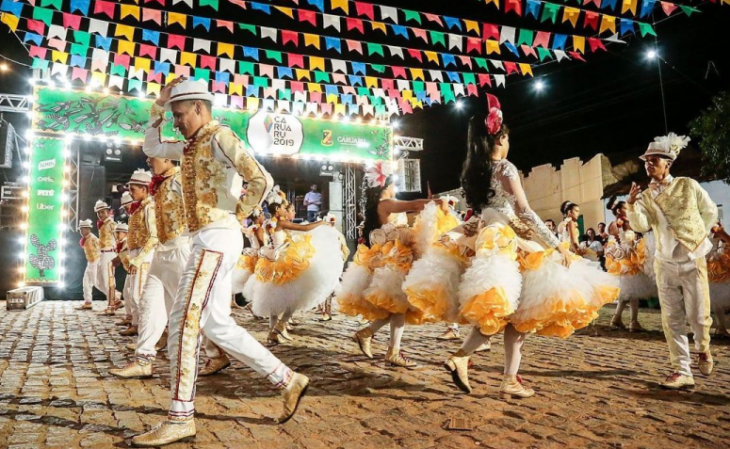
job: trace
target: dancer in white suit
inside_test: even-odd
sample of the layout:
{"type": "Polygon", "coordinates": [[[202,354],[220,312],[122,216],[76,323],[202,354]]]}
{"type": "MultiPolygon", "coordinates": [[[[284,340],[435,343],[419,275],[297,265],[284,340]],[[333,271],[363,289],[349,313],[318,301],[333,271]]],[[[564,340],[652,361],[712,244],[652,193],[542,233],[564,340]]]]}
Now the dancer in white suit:
{"type": "Polygon", "coordinates": [[[83,290],[84,304],[78,308],[81,310],[92,310],[92,295],[98,271],[98,263],[100,255],[99,239],[91,232],[92,224],[91,220],[86,219],[79,222],[79,230],[82,236],[80,241],[80,245],[84,250],[85,256],[87,260],[87,264],[83,278],[83,290]]]}
{"type": "Polygon", "coordinates": [[[102,200],[98,200],[95,205],[94,210],[97,214],[98,219],[97,223],[97,227],[99,231],[100,249],[100,257],[97,269],[97,274],[96,285],[107,298],[107,308],[105,313],[113,313],[117,308],[121,307],[121,294],[116,290],[115,275],[115,268],[113,262],[117,255],[116,250],[117,244],[115,236],[116,223],[114,221],[110,211],[110,206],[102,200]]]}

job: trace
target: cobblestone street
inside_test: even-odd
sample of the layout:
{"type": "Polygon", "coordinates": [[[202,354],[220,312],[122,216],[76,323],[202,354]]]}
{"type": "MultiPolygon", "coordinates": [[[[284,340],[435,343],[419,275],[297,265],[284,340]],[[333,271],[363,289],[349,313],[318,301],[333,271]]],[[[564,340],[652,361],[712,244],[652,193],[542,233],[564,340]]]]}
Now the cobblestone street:
{"type": "MultiPolygon", "coordinates": [[[[651,331],[637,335],[607,330],[612,307],[605,308],[598,326],[599,336],[577,335],[567,340],[533,337],[527,339],[521,375],[539,393],[532,399],[503,401],[498,398],[502,359],[501,335],[494,338],[492,352],[475,355],[471,378],[474,394],[466,396],[453,386],[441,363],[460,343],[437,341],[443,326],[407,327],[404,339],[404,351],[423,366],[420,370],[408,371],[386,368],[382,360],[388,329],[382,330],[376,342],[374,362],[361,357],[351,336],[360,323],[338,316],[329,323],[318,323],[314,314],[304,315],[293,333],[297,340],[291,345],[272,348],[276,356],[312,378],[312,386],[297,416],[283,427],[272,422],[281,407],[278,392],[269,389],[267,383],[238,361],[217,376],[198,379],[197,438],[170,447],[223,448],[414,448],[464,449],[471,448],[724,448],[730,446],[730,365],[727,361],[728,340],[713,340],[713,352],[720,365],[711,379],[696,375],[697,387],[694,393],[661,391],[656,383],[669,374],[668,353],[661,331],[658,311],[642,311],[641,322],[651,331]],[[445,423],[454,417],[471,419],[472,430],[446,430],[445,423]]],[[[21,448],[126,447],[128,438],[149,428],[165,416],[169,396],[167,359],[163,356],[155,362],[156,375],[152,379],[123,381],[108,375],[108,369],[125,365],[130,354],[124,347],[132,338],[118,336],[117,318],[103,317],[95,312],[74,310],[81,302],[44,302],[24,312],[7,312],[0,302],[0,447],[21,448]]],[[[237,320],[261,340],[265,338],[265,323],[237,309],[237,320]]]]}

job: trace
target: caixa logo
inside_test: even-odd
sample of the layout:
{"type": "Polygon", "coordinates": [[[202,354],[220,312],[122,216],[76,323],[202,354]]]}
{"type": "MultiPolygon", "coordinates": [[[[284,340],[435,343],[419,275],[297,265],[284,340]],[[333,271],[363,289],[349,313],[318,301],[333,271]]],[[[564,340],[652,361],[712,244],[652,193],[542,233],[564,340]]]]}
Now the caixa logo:
{"type": "Polygon", "coordinates": [[[38,169],[41,170],[45,170],[53,168],[56,166],[56,162],[55,158],[50,160],[40,161],[38,165],[38,169]]]}
{"type": "Polygon", "coordinates": [[[55,179],[53,177],[47,176],[40,176],[42,177],[38,177],[37,180],[38,182],[42,182],[55,183],[55,179]]]}

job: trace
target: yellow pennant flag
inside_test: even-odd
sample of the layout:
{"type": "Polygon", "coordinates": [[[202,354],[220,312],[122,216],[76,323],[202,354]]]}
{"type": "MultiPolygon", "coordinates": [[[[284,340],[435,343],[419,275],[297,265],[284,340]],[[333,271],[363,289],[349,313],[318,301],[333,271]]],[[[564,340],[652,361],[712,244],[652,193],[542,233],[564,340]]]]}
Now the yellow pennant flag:
{"type": "Polygon", "coordinates": [[[307,88],[309,92],[322,92],[322,86],[319,84],[311,83],[307,83],[307,88]]]}
{"type": "Polygon", "coordinates": [[[147,95],[159,95],[161,89],[161,85],[157,83],[153,82],[149,82],[148,84],[147,82],[147,87],[146,91],[147,95]]]}
{"type": "Polygon", "coordinates": [[[621,11],[622,13],[626,13],[627,11],[631,11],[635,16],[637,8],[638,0],[622,0],[622,7],[621,11]]]}
{"type": "Polygon", "coordinates": [[[2,13],[0,18],[0,22],[4,23],[14,32],[16,31],[19,23],[19,17],[6,13],[2,13]]]}
{"type": "Polygon", "coordinates": [[[499,0],[485,0],[485,4],[494,3],[497,8],[499,8],[499,0]]]}
{"type": "Polygon", "coordinates": [[[127,40],[132,41],[134,40],[134,27],[118,24],[117,23],[114,36],[118,36],[125,37],[127,40]]]}
{"type": "Polygon", "coordinates": [[[243,88],[242,84],[236,83],[230,83],[229,86],[229,94],[232,95],[236,94],[239,95],[243,95],[243,88]]]}
{"type": "Polygon", "coordinates": [[[409,69],[411,73],[411,77],[415,80],[419,79],[423,81],[425,81],[425,79],[423,69],[416,69],[412,68],[410,69],[409,69]]]}
{"type": "Polygon", "coordinates": [[[252,110],[258,110],[260,106],[260,100],[257,98],[247,98],[246,105],[247,105],[247,109],[252,110]]]}
{"type": "Polygon", "coordinates": [[[165,80],[165,84],[168,84],[177,78],[178,78],[178,75],[174,73],[170,72],[166,77],[165,80]]]}
{"type": "Polygon", "coordinates": [[[480,31],[478,22],[469,20],[462,20],[465,24],[467,32],[471,31],[475,31],[477,35],[480,35],[480,31]]]}
{"type": "Polygon", "coordinates": [[[120,18],[123,19],[128,16],[136,18],[138,22],[140,19],[140,9],[138,6],[121,4],[120,7],[120,18]]]}
{"type": "Polygon", "coordinates": [[[119,54],[125,54],[125,53],[131,56],[135,56],[135,50],[136,44],[133,42],[121,40],[119,40],[117,49],[119,54]]]}
{"type": "Polygon", "coordinates": [[[373,31],[378,30],[382,31],[383,33],[387,35],[387,33],[386,24],[381,22],[371,22],[372,29],[373,31]]]}
{"type": "Polygon", "coordinates": [[[614,33],[616,33],[616,28],[615,17],[611,16],[603,15],[602,18],[599,34],[604,32],[604,31],[608,30],[614,33]]]}
{"type": "Polygon", "coordinates": [[[318,69],[322,71],[325,71],[325,63],[324,58],[318,57],[314,57],[310,56],[309,59],[310,66],[310,70],[316,70],[318,69]]]}
{"type": "Polygon", "coordinates": [[[376,77],[372,77],[366,76],[365,79],[366,87],[371,88],[377,88],[378,86],[378,80],[376,77]]]}
{"type": "Polygon", "coordinates": [[[581,36],[573,35],[573,46],[576,52],[578,52],[582,54],[585,54],[585,37],[581,36]]]}
{"type": "MultiPolygon", "coordinates": [[[[344,116],[346,116],[346,105],[343,104],[335,104],[335,114],[340,114],[344,116]]],[[[336,103],[337,99],[336,97],[334,101],[336,103]]]]}
{"type": "Polygon", "coordinates": [[[403,99],[411,99],[413,96],[413,92],[410,90],[402,90],[401,93],[403,99]]]}
{"type": "Polygon", "coordinates": [[[528,74],[532,77],[534,77],[531,65],[530,64],[520,63],[519,66],[520,70],[523,75],[528,75],[528,74]]]}
{"type": "Polygon", "coordinates": [[[278,10],[292,19],[294,19],[294,16],[293,9],[291,8],[282,7],[278,6],[273,7],[278,10]]]}
{"type": "Polygon", "coordinates": [[[106,80],[107,76],[105,73],[101,72],[93,72],[92,75],[92,81],[96,81],[100,86],[106,86],[106,80]]]}
{"type": "Polygon", "coordinates": [[[134,66],[137,70],[142,70],[146,73],[150,73],[151,64],[151,60],[147,58],[136,57],[135,59],[134,66]]]}
{"type": "Polygon", "coordinates": [[[424,51],[424,53],[426,56],[428,61],[435,62],[438,66],[439,64],[438,54],[436,52],[428,51],[424,51]]]}
{"type": "Polygon", "coordinates": [[[574,28],[577,24],[580,13],[580,9],[569,7],[565,7],[562,22],[563,24],[567,21],[571,23],[574,28]]]}
{"type": "Polygon", "coordinates": [[[52,50],[52,61],[64,64],[66,64],[68,59],[68,53],[54,50],[53,52],[52,50]]]}
{"type": "Polygon", "coordinates": [[[305,47],[310,46],[310,45],[316,47],[314,48],[320,49],[320,37],[317,35],[308,34],[304,34],[304,39],[305,47]]]}
{"type": "MultiPolygon", "coordinates": [[[[335,112],[340,112],[337,108],[339,106],[338,101],[339,99],[337,94],[328,94],[326,97],[326,101],[327,103],[331,103],[336,105],[336,107],[335,112]]],[[[344,110],[342,112],[344,115],[344,110]]],[[[340,105],[343,106],[345,105],[340,105]]]]}
{"type": "Polygon", "coordinates": [[[227,55],[231,58],[235,57],[234,56],[234,45],[229,43],[225,43],[219,42],[217,45],[217,56],[226,55],[227,55]]]}
{"type": "Polygon", "coordinates": [[[185,52],[181,52],[180,59],[180,65],[188,65],[191,67],[196,68],[197,56],[195,53],[185,52]]]}
{"type": "Polygon", "coordinates": [[[349,0],[331,0],[331,8],[333,11],[338,8],[345,12],[345,14],[349,14],[349,0]]]}
{"type": "Polygon", "coordinates": [[[168,25],[171,25],[176,23],[180,24],[183,28],[186,28],[187,16],[188,15],[178,13],[168,12],[168,25]]]}
{"type": "Polygon", "coordinates": [[[298,81],[299,80],[305,80],[311,81],[311,75],[310,71],[302,69],[296,69],[295,72],[298,81]]]}
{"type": "Polygon", "coordinates": [[[497,40],[487,40],[486,43],[486,49],[487,55],[494,53],[499,54],[501,54],[499,43],[497,40]]]}

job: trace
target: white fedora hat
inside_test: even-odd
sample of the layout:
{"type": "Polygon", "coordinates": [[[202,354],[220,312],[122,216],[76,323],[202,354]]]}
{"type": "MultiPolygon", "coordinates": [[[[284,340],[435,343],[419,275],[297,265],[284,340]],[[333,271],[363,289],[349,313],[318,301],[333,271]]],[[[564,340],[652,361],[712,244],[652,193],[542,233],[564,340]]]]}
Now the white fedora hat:
{"type": "Polygon", "coordinates": [[[176,85],[172,89],[169,101],[165,104],[165,108],[169,110],[172,103],[180,101],[191,100],[201,100],[214,102],[215,98],[213,94],[209,92],[207,83],[196,80],[185,80],[176,85]]]}
{"type": "Polygon", "coordinates": [[[133,202],[134,201],[130,193],[129,192],[125,192],[122,194],[121,201],[121,205],[124,206],[125,206],[133,202]]]}
{"type": "Polygon", "coordinates": [[[120,223],[116,225],[115,232],[128,232],[128,224],[124,223],[120,223]]]}
{"type": "Polygon", "coordinates": [[[98,200],[95,204],[94,208],[94,212],[98,212],[98,211],[106,209],[110,209],[110,206],[105,202],[101,200],[98,200]]]}
{"type": "Polygon", "coordinates": [[[151,183],[152,177],[151,173],[142,169],[137,169],[132,175],[127,185],[140,185],[147,186],[151,183]]]}
{"type": "Polygon", "coordinates": [[[92,221],[89,219],[85,219],[87,220],[80,220],[78,226],[78,228],[79,230],[83,228],[92,228],[92,221]]]}

